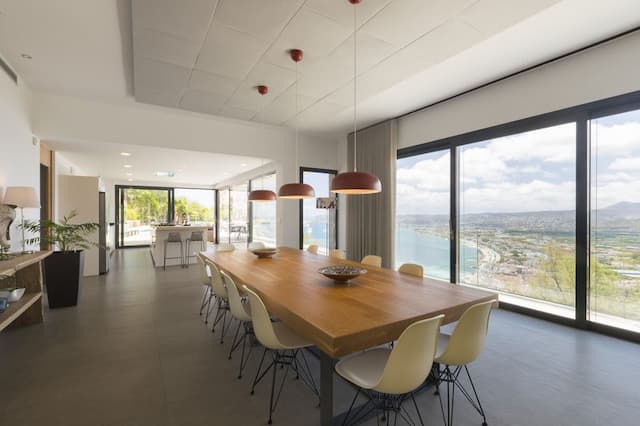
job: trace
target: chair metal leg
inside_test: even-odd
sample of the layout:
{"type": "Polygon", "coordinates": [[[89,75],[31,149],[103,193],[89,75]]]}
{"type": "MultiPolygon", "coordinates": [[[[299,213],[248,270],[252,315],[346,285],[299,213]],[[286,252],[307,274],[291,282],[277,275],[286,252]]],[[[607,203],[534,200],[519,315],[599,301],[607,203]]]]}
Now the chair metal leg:
{"type": "Polygon", "coordinates": [[[199,315],[202,316],[203,312],[208,300],[208,294],[210,290],[210,286],[206,286],[204,290],[203,297],[202,296],[201,306],[199,311],[199,315]]]}
{"type": "Polygon", "coordinates": [[[273,366],[273,362],[262,372],[262,368],[266,355],[269,350],[269,349],[265,348],[255,376],[252,386],[250,394],[253,395],[255,392],[255,386],[261,381],[264,376],[269,370],[273,366]]]}
{"type": "Polygon", "coordinates": [[[235,331],[230,350],[228,355],[228,359],[231,360],[233,352],[236,350],[240,342],[238,339],[239,332],[242,325],[242,321],[238,321],[238,324],[235,331]]]}

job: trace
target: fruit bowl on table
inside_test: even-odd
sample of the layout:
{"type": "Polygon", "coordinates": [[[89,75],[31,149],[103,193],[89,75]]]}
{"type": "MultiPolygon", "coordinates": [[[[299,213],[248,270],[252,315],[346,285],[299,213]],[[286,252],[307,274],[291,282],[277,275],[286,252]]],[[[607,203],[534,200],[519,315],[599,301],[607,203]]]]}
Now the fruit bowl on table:
{"type": "Polygon", "coordinates": [[[331,279],[339,283],[346,283],[353,279],[357,278],[359,276],[367,273],[367,270],[360,267],[345,265],[335,265],[333,266],[323,267],[318,270],[318,272],[326,277],[331,279]]]}
{"type": "Polygon", "coordinates": [[[259,258],[271,258],[279,251],[275,248],[259,248],[251,250],[251,252],[259,258]]]}

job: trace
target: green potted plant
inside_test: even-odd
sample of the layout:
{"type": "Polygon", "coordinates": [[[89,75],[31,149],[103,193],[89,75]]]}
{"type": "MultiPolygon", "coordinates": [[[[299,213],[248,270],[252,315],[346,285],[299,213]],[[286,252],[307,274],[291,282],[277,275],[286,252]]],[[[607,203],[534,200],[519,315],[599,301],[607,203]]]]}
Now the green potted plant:
{"type": "Polygon", "coordinates": [[[77,305],[78,295],[83,275],[84,265],[84,251],[99,245],[90,239],[91,235],[100,228],[98,223],[86,223],[78,224],[70,222],[78,215],[75,210],[66,215],[58,224],[50,220],[36,221],[29,221],[24,224],[24,230],[41,236],[26,240],[28,244],[37,244],[41,242],[46,246],[54,247],[55,251],[44,260],[44,281],[47,291],[47,295],[50,308],[68,307],[77,305]]]}

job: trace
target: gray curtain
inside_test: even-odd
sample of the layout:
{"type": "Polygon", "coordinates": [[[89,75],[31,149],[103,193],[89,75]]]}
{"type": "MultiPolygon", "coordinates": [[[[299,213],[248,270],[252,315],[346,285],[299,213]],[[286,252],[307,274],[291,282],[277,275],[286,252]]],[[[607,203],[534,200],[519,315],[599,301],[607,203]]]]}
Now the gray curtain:
{"type": "MultiPolygon", "coordinates": [[[[397,120],[390,120],[357,132],[357,143],[356,150],[358,171],[373,173],[382,181],[382,193],[367,195],[348,195],[346,232],[347,238],[347,258],[359,261],[366,255],[372,254],[382,256],[384,267],[392,267],[394,260],[395,210],[395,186],[397,147],[397,120]]],[[[348,157],[349,171],[353,166],[353,132],[348,136],[348,157]]]]}

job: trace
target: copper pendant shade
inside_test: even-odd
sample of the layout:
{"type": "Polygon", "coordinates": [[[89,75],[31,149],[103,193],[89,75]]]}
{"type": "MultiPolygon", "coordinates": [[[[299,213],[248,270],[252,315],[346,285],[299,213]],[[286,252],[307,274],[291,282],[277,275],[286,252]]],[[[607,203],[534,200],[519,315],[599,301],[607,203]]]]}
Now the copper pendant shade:
{"type": "MultiPolygon", "coordinates": [[[[315,198],[315,192],[313,187],[307,184],[295,182],[296,183],[288,183],[283,185],[279,188],[278,195],[279,198],[288,199],[300,199],[315,198]]],[[[298,105],[298,64],[303,58],[303,51],[299,49],[292,49],[289,53],[291,58],[296,64],[296,115],[295,144],[296,150],[295,154],[296,164],[296,169],[298,166],[298,129],[297,125],[298,105]]]]}
{"type": "MultiPolygon", "coordinates": [[[[252,190],[248,196],[248,200],[254,202],[267,202],[276,201],[277,197],[274,191],[262,189],[257,190],[252,190]]],[[[260,95],[266,95],[268,92],[268,86],[264,85],[259,85],[256,89],[260,95]]]]}
{"type": "Polygon", "coordinates": [[[335,193],[351,195],[360,195],[377,193],[381,192],[382,188],[381,182],[378,177],[370,173],[357,171],[356,151],[357,145],[357,63],[357,31],[355,6],[362,0],[348,0],[354,7],[354,20],[353,49],[354,55],[353,59],[354,73],[354,91],[353,96],[354,102],[353,131],[353,135],[354,153],[353,151],[354,164],[353,171],[338,174],[332,181],[330,191],[335,193]]]}
{"type": "Polygon", "coordinates": [[[378,177],[370,173],[354,171],[355,172],[347,172],[338,174],[332,181],[331,186],[331,192],[350,195],[367,194],[371,194],[381,192],[382,186],[378,177]]]}
{"type": "Polygon", "coordinates": [[[261,189],[262,190],[253,190],[249,193],[248,200],[255,202],[265,202],[276,201],[277,197],[274,191],[261,189]]]}
{"type": "Polygon", "coordinates": [[[288,199],[300,199],[313,198],[315,197],[315,193],[314,189],[310,185],[302,183],[289,183],[281,186],[278,192],[278,197],[288,199]]]}

